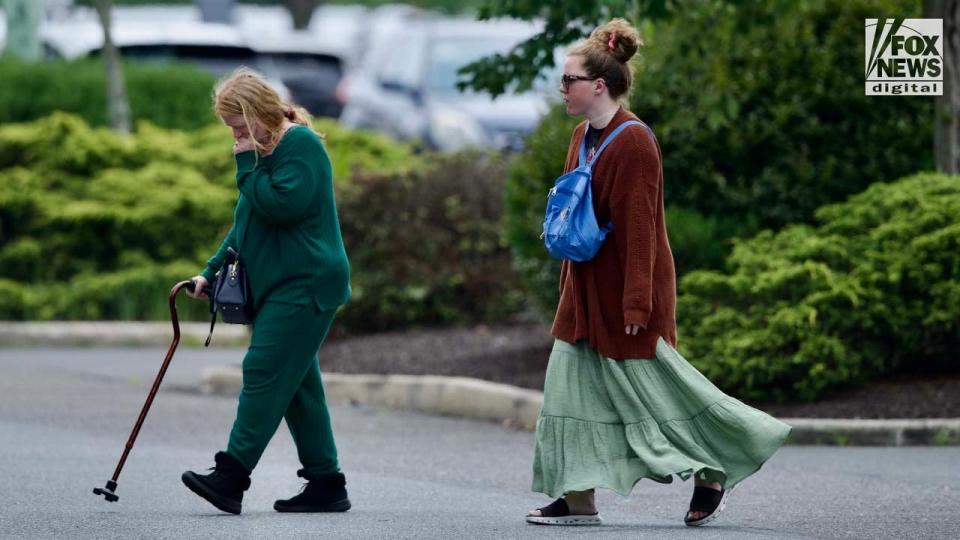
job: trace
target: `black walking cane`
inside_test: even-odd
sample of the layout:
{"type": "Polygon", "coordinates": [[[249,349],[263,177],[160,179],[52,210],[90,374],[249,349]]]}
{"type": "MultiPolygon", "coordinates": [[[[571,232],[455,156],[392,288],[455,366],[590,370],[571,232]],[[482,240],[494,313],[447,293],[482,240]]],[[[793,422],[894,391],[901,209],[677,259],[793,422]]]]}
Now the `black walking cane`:
{"type": "MultiPolygon", "coordinates": [[[[180,330],[175,302],[177,294],[185,288],[191,292],[195,291],[196,284],[193,280],[178,282],[172,289],[169,296],[169,305],[174,334],[173,340],[138,418],[129,437],[124,450],[111,479],[107,481],[105,487],[92,489],[95,495],[103,495],[108,502],[116,502],[120,498],[116,494],[117,480],[124,464],[141,428],[146,416],[180,340],[180,330]]],[[[208,286],[202,291],[210,296],[211,292],[208,286]]]]}

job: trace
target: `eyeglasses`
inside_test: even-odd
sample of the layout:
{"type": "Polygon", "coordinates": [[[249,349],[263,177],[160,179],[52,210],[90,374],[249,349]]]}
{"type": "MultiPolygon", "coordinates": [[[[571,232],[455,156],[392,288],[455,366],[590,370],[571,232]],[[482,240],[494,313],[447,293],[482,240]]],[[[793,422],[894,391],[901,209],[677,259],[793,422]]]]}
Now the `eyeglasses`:
{"type": "Polygon", "coordinates": [[[583,80],[584,81],[591,81],[597,79],[592,77],[577,75],[563,74],[561,78],[561,85],[564,90],[568,89],[570,85],[574,82],[583,80]]]}

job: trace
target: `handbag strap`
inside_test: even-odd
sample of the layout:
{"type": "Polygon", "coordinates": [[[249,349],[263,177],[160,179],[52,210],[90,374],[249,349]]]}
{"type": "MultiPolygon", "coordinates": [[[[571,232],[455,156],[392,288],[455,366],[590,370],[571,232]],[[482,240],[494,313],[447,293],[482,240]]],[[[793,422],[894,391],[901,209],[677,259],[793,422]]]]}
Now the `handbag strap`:
{"type": "MultiPolygon", "coordinates": [[[[217,315],[216,311],[214,311],[211,317],[210,329],[204,345],[206,347],[208,347],[211,341],[213,333],[217,315]]],[[[212,290],[211,293],[212,295],[212,290]]]]}
{"type": "MultiPolygon", "coordinates": [[[[214,298],[216,287],[214,287],[210,292],[211,312],[212,312],[209,332],[205,342],[204,346],[208,347],[211,341],[217,317],[217,312],[214,298]]],[[[247,216],[247,220],[243,232],[243,236],[245,236],[252,218],[252,204],[248,203],[250,209],[247,216]]],[[[235,263],[239,263],[240,251],[240,247],[242,244],[242,240],[239,236],[237,239],[237,253],[235,263]]],[[[221,268],[220,273],[224,270],[221,268]]],[[[243,197],[242,193],[239,197],[243,197]]]]}

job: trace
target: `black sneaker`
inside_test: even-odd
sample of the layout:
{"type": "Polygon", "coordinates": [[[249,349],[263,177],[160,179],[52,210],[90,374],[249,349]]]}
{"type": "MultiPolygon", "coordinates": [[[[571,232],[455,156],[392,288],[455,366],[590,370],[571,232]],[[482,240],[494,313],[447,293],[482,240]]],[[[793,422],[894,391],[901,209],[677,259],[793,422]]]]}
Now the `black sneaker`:
{"type": "Polygon", "coordinates": [[[274,505],[274,509],[279,512],[344,512],[352,508],[345,487],[345,476],[341,473],[333,473],[314,476],[307,474],[304,468],[297,471],[297,476],[304,478],[309,481],[302,488],[300,493],[292,498],[284,500],[277,500],[274,505]]]}
{"type": "Polygon", "coordinates": [[[216,453],[215,460],[216,466],[208,469],[214,471],[209,474],[202,475],[189,471],[183,473],[182,478],[183,483],[192,491],[206,500],[222,511],[234,514],[240,514],[243,494],[250,486],[250,473],[232,456],[222,451],[216,453]]]}

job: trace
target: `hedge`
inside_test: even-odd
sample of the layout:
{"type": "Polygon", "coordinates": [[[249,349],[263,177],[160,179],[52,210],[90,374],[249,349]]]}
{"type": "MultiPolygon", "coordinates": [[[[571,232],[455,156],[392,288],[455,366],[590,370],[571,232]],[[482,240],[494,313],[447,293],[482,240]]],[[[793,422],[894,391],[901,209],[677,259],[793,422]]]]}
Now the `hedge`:
{"type": "MultiPolygon", "coordinates": [[[[47,116],[56,111],[69,112],[80,116],[93,126],[109,126],[104,65],[101,59],[90,59],[28,63],[9,57],[0,57],[0,80],[4,81],[4,91],[0,93],[0,124],[33,121],[47,116]]],[[[208,72],[188,64],[174,63],[157,64],[123,61],[123,71],[133,121],[147,120],[158,126],[181,129],[195,129],[208,125],[215,120],[211,105],[211,94],[215,78],[208,72]]]]}
{"type": "MultiPolygon", "coordinates": [[[[57,113],[33,123],[0,125],[0,273],[6,291],[21,290],[4,296],[0,319],[165,318],[164,302],[156,302],[176,279],[194,275],[228,229],[236,196],[229,130],[220,124],[186,132],[163,129],[142,121],[134,135],[124,137],[108,129],[91,127],[76,115],[57,113]],[[128,298],[118,298],[114,291],[143,291],[135,282],[151,288],[153,295],[133,294],[128,298]],[[86,283],[99,283],[100,294],[86,287],[86,283]],[[87,305],[75,300],[75,295],[85,295],[87,305]]],[[[376,134],[350,132],[329,121],[318,121],[314,127],[327,135],[327,145],[340,183],[348,182],[348,174],[409,170],[420,162],[409,147],[376,134]]]]}
{"type": "Polygon", "coordinates": [[[502,195],[505,164],[502,157],[469,152],[464,154],[439,155],[423,168],[402,174],[382,175],[361,175],[352,179],[350,193],[342,192],[339,201],[344,238],[355,276],[353,297],[338,319],[345,328],[354,331],[382,331],[420,325],[442,325],[487,322],[499,323],[521,311],[525,305],[518,275],[512,270],[509,249],[501,235],[502,195]]]}
{"type": "Polygon", "coordinates": [[[763,228],[778,228],[790,223],[809,222],[820,205],[841,201],[877,181],[889,181],[933,167],[933,99],[926,97],[883,99],[865,95],[863,77],[864,38],[861,30],[867,17],[889,16],[906,17],[921,15],[921,2],[914,0],[761,0],[733,4],[724,0],[682,1],[674,20],[654,33],[650,50],[643,55],[630,107],[649,122],[660,136],[665,156],[666,200],[711,216],[733,216],[752,223],[738,234],[752,234],[763,228]]]}
{"type": "Polygon", "coordinates": [[[960,178],[924,172],[892,183],[877,183],[846,201],[817,209],[814,224],[791,225],[778,232],[766,230],[751,238],[737,241],[723,271],[694,271],[684,277],[678,285],[679,347],[704,374],[720,387],[748,399],[813,399],[879,375],[903,371],[931,373],[960,370],[960,225],[960,178]]]}

